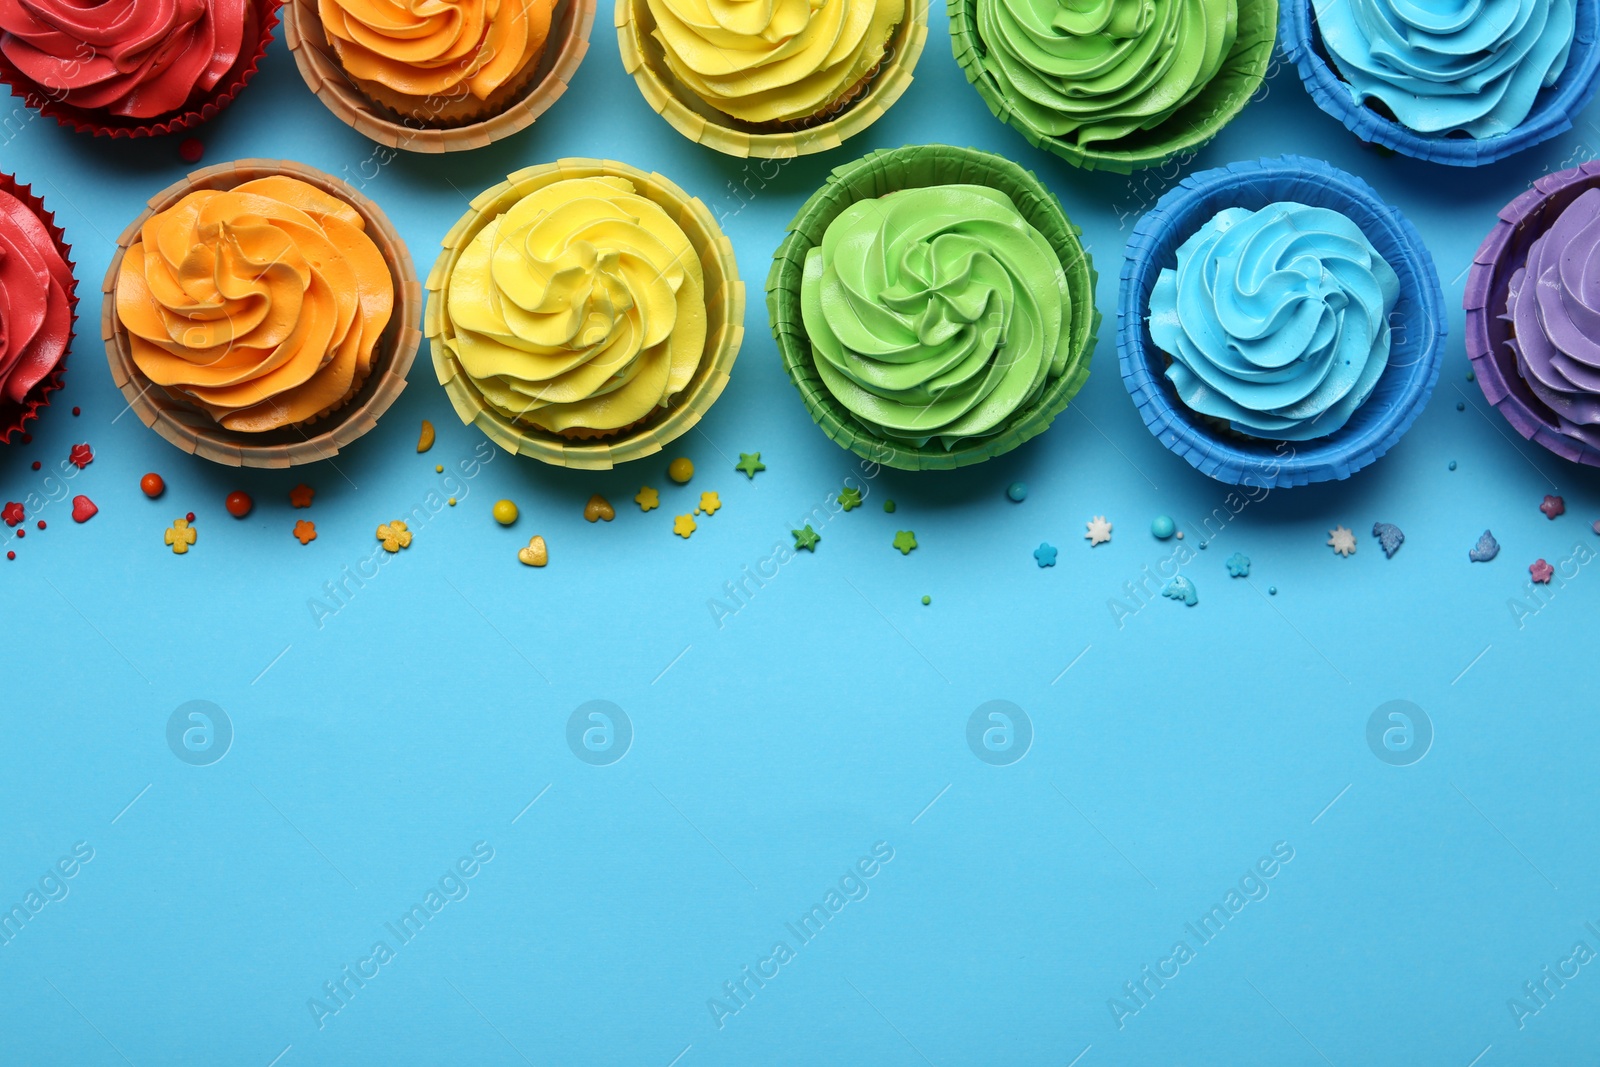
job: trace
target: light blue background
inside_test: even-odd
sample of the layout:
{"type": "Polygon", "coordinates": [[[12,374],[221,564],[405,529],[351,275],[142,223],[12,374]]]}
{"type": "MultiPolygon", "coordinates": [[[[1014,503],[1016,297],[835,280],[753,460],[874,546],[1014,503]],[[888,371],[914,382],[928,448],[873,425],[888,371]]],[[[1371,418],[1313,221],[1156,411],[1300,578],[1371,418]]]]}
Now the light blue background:
{"type": "MultiPolygon", "coordinates": [[[[98,341],[99,288],[116,236],[148,197],[185,173],[174,144],[94,141],[16,112],[0,166],[39,186],[74,244],[83,303],[66,385],[27,445],[0,453],[0,499],[90,494],[101,515],[79,527],[58,498],[0,571],[8,611],[0,768],[0,904],[17,901],[80,840],[95,856],[0,953],[0,1061],[9,1064],[876,1064],[1543,1064],[1591,1058],[1600,1039],[1600,968],[1586,967],[1519,1031],[1506,1002],[1600,923],[1592,636],[1600,568],[1582,567],[1518,625],[1529,562],[1593,551],[1597,478],[1514,438],[1467,377],[1459,307],[1465,269],[1496,210],[1538,175],[1597,154],[1593,108],[1565,138],[1475,173],[1376,155],[1315,108],[1287,68],[1194,166],[1289,151],[1325,158],[1364,177],[1413,218],[1437,260],[1451,313],[1449,350],[1434,401],[1393,453],[1346,483],[1282,491],[1245,508],[1188,567],[1200,606],[1158,600],[1118,624],[1108,602],[1173,551],[1146,532],[1154,514],[1171,513],[1190,534],[1227,496],[1149,437],[1119,381],[1113,342],[1116,282],[1125,235],[1165,182],[1076,172],[993,120],[952,61],[940,9],[911,90],[871,131],[831,154],[759,169],[690,144],[650,111],[621,67],[606,6],[572,90],[529,132],[467,156],[398,158],[365,184],[426,268],[469,197],[516,168],[565,156],[606,156],[665,173],[722,215],[750,293],[745,345],[723,399],[681,446],[699,472],[679,489],[655,460],[607,474],[565,472],[499,453],[320,629],[307,603],[372,551],[374,526],[422,504],[484,439],[454,417],[423,350],[396,407],[337,461],[287,473],[237,472],[184,456],[122,411],[98,341]],[[929,141],[978,145],[1026,163],[1057,191],[1096,259],[1103,324],[1089,384],[1050,432],[1009,456],[956,474],[865,473],[813,426],[780,367],[763,310],[763,279],[785,223],[831,167],[874,147],[929,141]],[[895,858],[721,1030],[706,1005],[770,946],[879,840],[895,858]],[[1106,1002],[1157,960],[1278,841],[1295,858],[1120,1031],[1106,1002]],[[850,478],[867,487],[867,507],[827,518],[817,552],[788,562],[719,629],[708,604],[850,478]],[[1365,741],[1368,716],[1394,698],[1419,704],[1437,732],[1428,756],[1408,768],[1381,763],[1365,741]],[[164,734],[174,708],[198,698],[224,707],[236,734],[222,761],[197,768],[175,759],[164,734]],[[968,716],[994,698],[1025,708],[1037,736],[1020,763],[991,767],[966,746],[968,716]],[[591,767],[568,750],[567,717],[594,698],[623,707],[637,736],[620,763],[591,767]],[[495,856],[409,945],[385,931],[480,840],[495,856]],[[319,1030],[306,1003],[382,938],[397,954],[319,1030]],[[707,489],[725,505],[685,543],[670,526],[707,489]],[[164,549],[161,531],[193,509],[200,540],[185,558],[164,549]],[[78,440],[93,443],[96,461],[65,485],[48,477],[78,440]],[[1407,544],[1387,561],[1368,532],[1376,519],[1403,526],[1407,544]],[[549,568],[522,568],[513,554],[535,532],[550,542],[549,568]],[[1497,562],[1469,565],[1465,554],[1486,526],[1504,545],[1497,562]],[[1359,553],[1341,560],[1323,544],[1335,523],[1357,531],[1359,553]],[[615,523],[588,525],[580,512],[596,490],[618,506],[615,523]],[[1083,523],[1102,513],[1117,526],[1112,543],[1089,549],[1083,523]],[[235,487],[255,495],[256,512],[237,522],[221,506],[235,487]],[[519,502],[522,520],[504,530],[488,514],[500,496],[519,502]],[[302,479],[318,490],[310,512],[291,511],[287,491],[302,479]],[[662,490],[662,509],[642,515],[630,500],[642,483],[662,490]],[[769,469],[750,482],[731,463],[758,449],[769,469]],[[1039,570],[1030,553],[1044,539],[1061,549],[1055,569],[1039,570]],[[320,537],[305,548],[289,535],[296,518],[314,519],[320,537]],[[898,529],[914,529],[920,548],[904,558],[888,544],[898,529]],[[440,430],[433,452],[413,452],[421,418],[440,430]],[[158,503],[137,491],[147,469],[167,479],[158,503]],[[1254,560],[1248,582],[1223,569],[1235,550],[1254,560]],[[1558,491],[1568,513],[1552,523],[1536,507],[1558,491]],[[1024,505],[1003,496],[1017,478],[1032,487],[1024,505]]],[[[255,83],[204,134],[207,161],[283,156],[354,177],[373,149],[308,93],[280,39],[255,83]]]]}

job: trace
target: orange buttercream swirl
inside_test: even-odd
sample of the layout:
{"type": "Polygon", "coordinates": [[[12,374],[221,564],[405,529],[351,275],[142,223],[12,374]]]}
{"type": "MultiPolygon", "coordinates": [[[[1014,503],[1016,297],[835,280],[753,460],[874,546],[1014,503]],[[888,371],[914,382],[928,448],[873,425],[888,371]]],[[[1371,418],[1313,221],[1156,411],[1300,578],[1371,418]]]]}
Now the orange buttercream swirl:
{"type": "Polygon", "coordinates": [[[417,97],[464,97],[468,92],[481,101],[512,80],[542,51],[550,26],[553,0],[319,0],[318,8],[323,27],[345,70],[354,77],[380,84],[400,93],[417,97]]]}
{"type": "Polygon", "coordinates": [[[276,176],[243,183],[230,191],[198,190],[146,221],[122,260],[116,291],[117,313],[130,336],[132,360],[151,381],[189,398],[230,431],[260,432],[302,422],[337,408],[361,386],[371,369],[376,346],[393,313],[394,277],[359,214],[346,203],[298,179],[276,176]]]}

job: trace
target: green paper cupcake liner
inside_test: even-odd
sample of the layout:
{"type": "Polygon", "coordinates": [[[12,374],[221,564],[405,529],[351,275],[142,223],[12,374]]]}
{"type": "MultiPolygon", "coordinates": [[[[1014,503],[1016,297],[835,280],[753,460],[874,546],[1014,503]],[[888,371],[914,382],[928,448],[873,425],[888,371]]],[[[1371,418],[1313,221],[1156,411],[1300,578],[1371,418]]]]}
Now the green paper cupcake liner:
{"type": "Polygon", "coordinates": [[[711,107],[680,82],[669,70],[659,44],[652,35],[655,24],[646,0],[617,0],[614,17],[623,66],[634,79],[649,106],[688,139],[730,156],[785,159],[827,151],[872,125],[903,93],[912,81],[913,71],[925,45],[928,29],[928,8],[921,0],[907,0],[907,15],[892,32],[885,55],[864,93],[845,105],[837,116],[793,132],[773,132],[742,122],[711,107]]]}
{"type": "Polygon", "coordinates": [[[1222,70],[1191,102],[1153,130],[1136,132],[1121,140],[1116,147],[1083,147],[1040,130],[1013,108],[1000,84],[983,66],[988,52],[977,30],[976,0],[947,0],[953,52],[966,77],[995,116],[1018,131],[1030,143],[1080,167],[1122,173],[1163,164],[1184,153],[1196,151],[1220,132],[1245,106],[1261,86],[1270,64],[1278,26],[1278,0],[1239,0],[1236,39],[1222,70]]]}
{"type": "Polygon", "coordinates": [[[785,368],[815,423],[836,443],[869,461],[904,470],[952,469],[981,462],[1010,451],[1045,430],[1087,381],[1100,315],[1093,298],[1098,275],[1079,239],[1081,230],[1070,222],[1057,198],[1031,172],[1002,157],[973,148],[927,145],[872,152],[834,170],[824,185],[811,196],[788,226],[788,233],[776,252],[767,283],[767,303],[772,330],[785,368]],[[963,441],[948,450],[934,440],[920,448],[880,437],[839,403],[820,378],[801,316],[801,286],[807,252],[820,244],[828,225],[851,204],[901,189],[972,183],[1007,193],[1023,217],[1047,239],[1065,271],[1072,308],[1067,367],[1030,406],[1015,413],[1003,433],[963,441]]]}
{"type": "Polygon", "coordinates": [[[600,471],[656,453],[695,426],[724,390],[744,335],[745,288],[738,275],[733,248],[704,204],[664,177],[611,160],[570,158],[517,171],[473,199],[470,208],[443,238],[443,249],[428,276],[424,326],[437,376],[463,423],[475,425],[505,451],[531,456],[551,465],[600,471]],[[444,291],[460,254],[483,227],[530,193],[560,180],[593,177],[621,177],[631,182],[638,194],[661,206],[686,234],[702,265],[708,316],[705,349],[695,374],[664,410],[610,436],[577,439],[518,424],[490,406],[444,343],[449,324],[444,311],[444,291]]]}

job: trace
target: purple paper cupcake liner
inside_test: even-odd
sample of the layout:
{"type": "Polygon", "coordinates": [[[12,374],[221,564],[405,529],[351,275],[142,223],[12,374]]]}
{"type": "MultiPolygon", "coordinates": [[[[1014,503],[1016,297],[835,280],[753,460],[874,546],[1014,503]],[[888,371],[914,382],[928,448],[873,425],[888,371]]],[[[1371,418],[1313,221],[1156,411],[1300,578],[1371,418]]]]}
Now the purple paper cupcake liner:
{"type": "Polygon", "coordinates": [[[1238,163],[1193,174],[1163,196],[1137,224],[1127,244],[1119,291],[1117,350],[1123,381],[1148,429],[1162,444],[1206,475],[1226,483],[1274,488],[1344,479],[1382,456],[1399,441],[1429,400],[1439,374],[1446,333],[1444,302],[1434,263],[1415,228],[1366,183],[1319,160],[1288,156],[1238,163]],[[1223,208],[1240,207],[1257,210],[1281,200],[1337,210],[1355,222],[1400,278],[1400,297],[1394,311],[1390,361],[1369,398],[1337,432],[1310,442],[1276,442],[1233,435],[1186,408],[1165,376],[1166,360],[1151,338],[1147,322],[1150,295],[1161,269],[1176,266],[1177,247],[1223,208]]]}
{"type": "Polygon", "coordinates": [[[1600,69],[1600,0],[1577,0],[1575,33],[1568,64],[1555,85],[1541,92],[1530,115],[1512,131],[1491,138],[1447,137],[1418,133],[1357,102],[1329,62],[1321,42],[1310,0],[1284,0],[1280,12],[1281,42],[1285,57],[1295,64],[1311,96],[1321,109],[1339,120],[1360,139],[1418,159],[1454,166],[1475,167],[1495,162],[1572,129],[1572,117],[1588,104],[1596,89],[1596,76],[1600,69]]]}
{"type": "Polygon", "coordinates": [[[1498,212],[1498,220],[1480,246],[1467,279],[1464,296],[1466,347],[1477,381],[1486,398],[1523,437],[1570,461],[1600,467],[1600,452],[1562,432],[1556,415],[1533,393],[1520,374],[1511,344],[1511,324],[1503,318],[1511,275],[1525,263],[1531,245],[1569,204],[1590,188],[1600,187],[1600,159],[1545,176],[1498,212]]]}

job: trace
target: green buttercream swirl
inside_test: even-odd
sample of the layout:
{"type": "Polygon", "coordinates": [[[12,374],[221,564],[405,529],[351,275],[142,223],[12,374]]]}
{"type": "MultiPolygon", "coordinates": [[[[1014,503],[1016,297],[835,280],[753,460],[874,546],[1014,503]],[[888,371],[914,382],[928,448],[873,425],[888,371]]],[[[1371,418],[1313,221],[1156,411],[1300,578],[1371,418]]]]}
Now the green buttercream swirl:
{"type": "Polygon", "coordinates": [[[808,251],[802,283],[802,315],[823,384],[844,407],[882,438],[921,447],[936,438],[944,448],[1005,430],[1012,414],[1028,407],[1067,366],[1072,309],[1064,270],[1047,239],[1022,217],[1005,193],[971,184],[902,190],[851,205],[829,224],[820,247],[808,251]]]}
{"type": "Polygon", "coordinates": [[[1014,112],[1036,130],[1083,146],[1116,140],[1160,125],[1196,97],[1220,71],[1233,46],[1237,32],[1238,0],[976,0],[977,30],[987,54],[982,58],[983,69],[995,78],[1014,112]]]}

